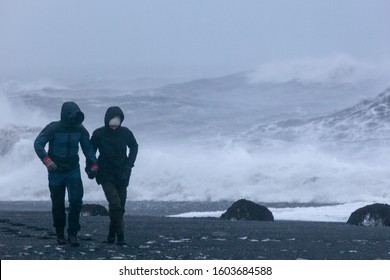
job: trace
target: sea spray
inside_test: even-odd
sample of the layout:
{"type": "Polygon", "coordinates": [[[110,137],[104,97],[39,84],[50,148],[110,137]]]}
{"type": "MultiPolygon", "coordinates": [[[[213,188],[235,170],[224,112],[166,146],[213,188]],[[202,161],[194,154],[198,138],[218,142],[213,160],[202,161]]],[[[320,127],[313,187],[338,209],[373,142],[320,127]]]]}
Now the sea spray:
{"type": "MultiPolygon", "coordinates": [[[[274,84],[250,84],[246,75],[239,74],[230,76],[173,85],[157,89],[132,91],[97,88],[94,96],[94,89],[72,88],[49,86],[13,89],[2,94],[1,128],[8,132],[0,134],[0,143],[5,143],[0,158],[0,200],[48,200],[47,171],[33,152],[33,141],[39,131],[49,122],[59,119],[60,106],[63,101],[76,100],[86,116],[85,124],[90,133],[96,128],[103,125],[104,110],[110,105],[120,105],[126,113],[125,125],[131,128],[140,144],[140,153],[130,181],[129,198],[133,200],[200,201],[236,200],[242,198],[268,202],[294,202],[335,203],[388,200],[390,196],[388,185],[390,179],[387,167],[390,146],[385,142],[386,126],[374,126],[381,131],[362,130],[363,136],[382,136],[378,141],[365,142],[364,138],[346,129],[348,135],[356,135],[364,141],[338,141],[314,122],[307,122],[321,114],[337,124],[339,106],[344,105],[343,109],[356,105],[364,94],[371,97],[381,93],[369,90],[370,83],[360,87],[327,80],[327,84],[278,82],[274,84]],[[256,129],[263,125],[267,126],[275,122],[282,122],[275,134],[256,129]],[[299,130],[290,119],[300,119],[307,125],[299,130]],[[292,130],[298,137],[278,137],[288,135],[292,130]],[[316,134],[318,129],[326,135],[316,134]]],[[[89,180],[82,171],[86,200],[104,200],[104,194],[94,180],[89,180]]],[[[85,160],[81,154],[80,164],[83,171],[85,160]]],[[[359,120],[354,128],[359,129],[359,120]]],[[[361,114],[362,119],[368,114],[361,114]]]]}

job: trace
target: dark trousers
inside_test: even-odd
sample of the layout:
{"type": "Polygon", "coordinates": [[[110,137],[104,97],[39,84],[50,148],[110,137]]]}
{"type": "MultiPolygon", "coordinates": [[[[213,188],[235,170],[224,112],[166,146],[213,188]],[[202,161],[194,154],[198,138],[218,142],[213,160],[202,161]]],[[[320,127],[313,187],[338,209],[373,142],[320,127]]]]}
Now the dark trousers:
{"type": "Polygon", "coordinates": [[[49,186],[52,205],[53,225],[57,231],[63,231],[66,225],[65,198],[65,193],[67,189],[68,195],[69,208],[68,219],[68,232],[73,233],[77,233],[80,229],[79,219],[81,210],[83,194],[83,187],[79,168],[68,172],[49,172],[48,179],[49,177],[49,186]]]}
{"type": "Polygon", "coordinates": [[[122,187],[117,184],[110,182],[102,183],[103,190],[105,194],[107,200],[109,204],[109,209],[110,223],[109,230],[117,234],[118,235],[122,235],[124,232],[124,225],[123,216],[125,212],[125,206],[127,195],[127,187],[122,187]]]}

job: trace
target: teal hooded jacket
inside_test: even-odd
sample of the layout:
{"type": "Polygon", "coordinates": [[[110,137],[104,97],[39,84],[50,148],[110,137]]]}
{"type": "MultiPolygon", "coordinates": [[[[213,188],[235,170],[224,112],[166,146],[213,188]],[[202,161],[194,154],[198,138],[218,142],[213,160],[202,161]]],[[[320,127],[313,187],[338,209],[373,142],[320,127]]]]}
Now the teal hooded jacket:
{"type": "Polygon", "coordinates": [[[79,161],[79,146],[80,146],[88,162],[92,164],[97,162],[95,154],[89,138],[89,134],[85,127],[81,124],[84,120],[84,116],[79,107],[75,102],[64,102],[61,109],[61,119],[58,121],[52,122],[45,127],[38,135],[34,142],[34,149],[39,158],[43,161],[48,156],[55,162],[58,168],[54,172],[67,172],[74,169],[80,168],[79,161]],[[45,147],[48,142],[48,151],[46,152],[45,147]]]}

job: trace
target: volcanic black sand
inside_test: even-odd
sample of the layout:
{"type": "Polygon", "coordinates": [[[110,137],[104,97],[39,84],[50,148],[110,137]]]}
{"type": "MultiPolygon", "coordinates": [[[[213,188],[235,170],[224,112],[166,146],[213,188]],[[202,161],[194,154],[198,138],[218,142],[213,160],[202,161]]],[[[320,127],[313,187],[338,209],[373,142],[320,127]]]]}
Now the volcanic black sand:
{"type": "Polygon", "coordinates": [[[135,259],[150,260],[183,259],[187,260],[206,259],[260,259],[281,260],[312,259],[317,260],[338,259],[390,259],[390,227],[361,227],[341,223],[286,221],[265,222],[233,221],[227,221],[214,218],[174,218],[150,216],[125,216],[127,246],[121,247],[115,244],[105,244],[105,238],[107,234],[108,217],[85,216],[81,218],[80,246],[58,245],[56,241],[50,212],[40,211],[0,211],[0,259],[51,259],[55,260],[62,259],[135,259]]]}

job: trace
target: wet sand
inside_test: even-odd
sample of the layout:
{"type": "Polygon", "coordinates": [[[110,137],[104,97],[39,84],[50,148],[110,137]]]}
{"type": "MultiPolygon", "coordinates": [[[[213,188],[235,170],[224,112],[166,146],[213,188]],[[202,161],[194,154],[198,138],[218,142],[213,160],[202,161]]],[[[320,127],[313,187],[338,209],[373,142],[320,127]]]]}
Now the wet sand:
{"type": "Polygon", "coordinates": [[[360,259],[364,260],[381,259],[390,259],[390,227],[359,227],[342,223],[287,221],[264,222],[242,221],[226,221],[213,218],[174,218],[150,216],[125,216],[127,246],[121,247],[115,244],[109,244],[105,243],[108,225],[108,217],[81,216],[80,247],[74,247],[57,244],[52,224],[51,213],[46,211],[0,211],[0,256],[1,260],[10,259],[43,259],[56,260],[63,259],[88,260],[111,259],[172,260],[180,259],[189,260],[206,259],[229,260],[255,259],[276,260],[295,260],[299,259],[320,260],[332,259],[337,260],[345,259],[349,260],[360,259]]]}

